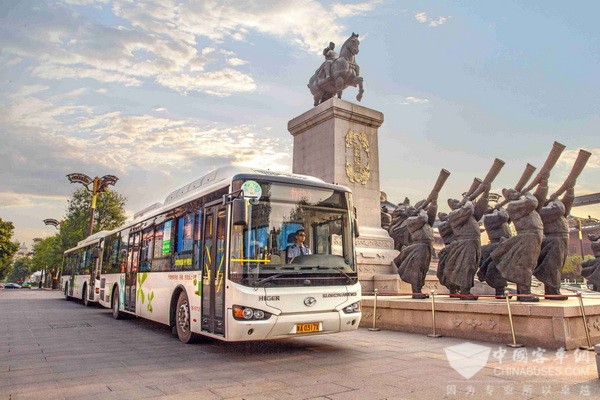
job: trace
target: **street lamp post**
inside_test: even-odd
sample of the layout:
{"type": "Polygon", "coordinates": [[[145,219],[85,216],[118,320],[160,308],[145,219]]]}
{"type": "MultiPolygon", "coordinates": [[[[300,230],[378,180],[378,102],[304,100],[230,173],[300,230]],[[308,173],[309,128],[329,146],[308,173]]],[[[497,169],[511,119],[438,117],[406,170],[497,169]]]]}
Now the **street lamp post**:
{"type": "Polygon", "coordinates": [[[97,177],[91,178],[85,174],[79,173],[74,173],[67,175],[67,177],[71,183],[81,183],[88,191],[92,193],[91,212],[88,236],[92,235],[94,222],[97,194],[106,191],[109,185],[115,185],[118,179],[115,175],[106,175],[101,178],[97,177]]]}

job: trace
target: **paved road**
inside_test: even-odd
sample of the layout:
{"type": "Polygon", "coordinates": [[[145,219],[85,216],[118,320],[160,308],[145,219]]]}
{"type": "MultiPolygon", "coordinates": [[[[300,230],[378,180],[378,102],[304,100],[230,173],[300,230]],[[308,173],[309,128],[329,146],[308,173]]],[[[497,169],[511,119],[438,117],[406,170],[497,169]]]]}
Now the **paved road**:
{"type": "Polygon", "coordinates": [[[98,307],[85,308],[81,303],[64,301],[59,293],[40,290],[0,290],[0,399],[136,399],[140,398],[183,399],[421,399],[503,398],[514,399],[600,398],[600,386],[593,353],[579,351],[559,352],[528,348],[516,354],[509,348],[482,342],[466,344],[464,340],[447,338],[432,339],[422,335],[388,331],[372,332],[365,329],[343,334],[256,343],[226,343],[210,340],[194,345],[181,344],[164,326],[137,319],[113,320],[109,310],[98,307]],[[488,354],[480,366],[448,362],[446,349],[452,354],[488,354]]]}

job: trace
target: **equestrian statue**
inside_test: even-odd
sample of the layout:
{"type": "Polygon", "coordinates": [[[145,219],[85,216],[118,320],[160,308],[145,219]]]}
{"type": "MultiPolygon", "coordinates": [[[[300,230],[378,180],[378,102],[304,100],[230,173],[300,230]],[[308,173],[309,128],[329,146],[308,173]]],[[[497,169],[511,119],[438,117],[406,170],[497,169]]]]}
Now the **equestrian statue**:
{"type": "Polygon", "coordinates": [[[355,57],[359,50],[359,45],[358,34],[353,33],[344,43],[341,48],[339,56],[334,50],[335,45],[332,41],[323,51],[326,61],[316,70],[314,75],[310,78],[308,86],[314,98],[314,107],[336,95],[340,98],[343,90],[349,86],[359,87],[359,92],[356,97],[357,101],[361,101],[364,92],[363,85],[363,79],[360,75],[360,68],[355,62],[355,57]]]}

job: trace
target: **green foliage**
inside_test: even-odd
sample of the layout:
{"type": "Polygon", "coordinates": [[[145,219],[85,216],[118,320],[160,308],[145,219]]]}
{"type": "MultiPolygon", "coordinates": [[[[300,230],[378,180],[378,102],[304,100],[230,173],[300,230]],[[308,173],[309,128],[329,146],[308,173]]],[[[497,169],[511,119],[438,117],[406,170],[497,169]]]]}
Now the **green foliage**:
{"type": "Polygon", "coordinates": [[[32,265],[35,271],[40,271],[46,269],[54,277],[56,277],[62,262],[62,255],[63,251],[61,244],[60,236],[58,234],[51,237],[46,238],[34,244],[33,248],[32,265]]]}
{"type": "Polygon", "coordinates": [[[584,260],[581,255],[577,254],[573,254],[568,256],[562,269],[562,279],[576,279],[581,277],[581,263],[586,260],[594,257],[590,255],[586,255],[584,260]]]}
{"type": "MultiPolygon", "coordinates": [[[[87,237],[91,210],[90,206],[92,195],[86,188],[80,188],[74,192],[68,203],[67,215],[61,224],[60,231],[60,238],[62,249],[65,250],[73,247],[81,240],[87,237]]],[[[95,215],[94,233],[103,230],[111,230],[123,224],[126,219],[124,209],[126,198],[122,195],[110,190],[98,194],[95,215]]]]}
{"type": "Polygon", "coordinates": [[[19,242],[11,242],[14,230],[14,225],[8,221],[3,221],[0,217],[0,280],[3,280],[8,274],[11,268],[12,259],[19,247],[19,242]]]}
{"type": "Polygon", "coordinates": [[[29,257],[23,257],[17,259],[12,265],[12,269],[8,276],[8,281],[14,282],[21,283],[30,275],[34,272],[32,261],[29,257]]]}

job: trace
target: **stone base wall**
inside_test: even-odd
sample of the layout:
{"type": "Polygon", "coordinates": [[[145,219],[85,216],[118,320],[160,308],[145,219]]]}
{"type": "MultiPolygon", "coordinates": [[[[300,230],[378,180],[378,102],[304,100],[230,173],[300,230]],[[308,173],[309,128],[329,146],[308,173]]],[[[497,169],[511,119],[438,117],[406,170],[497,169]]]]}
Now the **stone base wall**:
{"type": "MultiPolygon", "coordinates": [[[[511,307],[515,329],[516,342],[528,346],[538,346],[544,349],[558,349],[562,347],[568,351],[588,344],[579,305],[578,299],[573,297],[566,301],[557,302],[543,299],[538,304],[524,304],[511,301],[511,307]]],[[[440,296],[435,303],[436,333],[450,337],[484,341],[505,345],[512,343],[512,339],[506,301],[502,299],[481,299],[477,301],[464,301],[440,296]]],[[[382,329],[425,334],[432,334],[432,324],[431,299],[417,300],[406,298],[379,296],[377,304],[376,326],[382,329]]],[[[600,343],[600,299],[584,299],[586,320],[590,333],[592,344],[600,343]]],[[[360,326],[373,327],[373,296],[364,296],[362,303],[363,316],[360,326]]]]}

